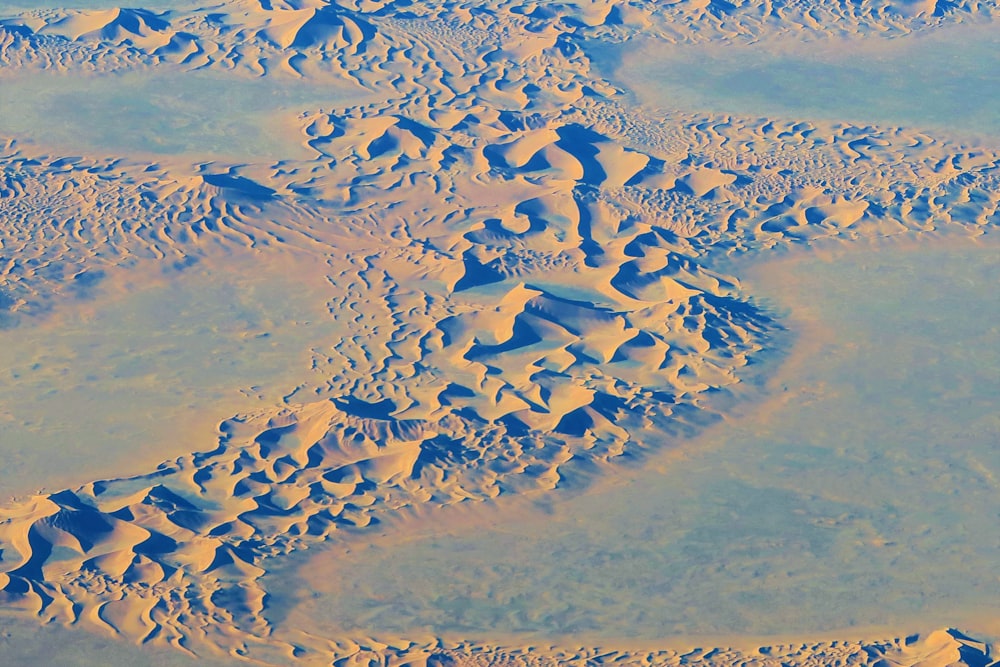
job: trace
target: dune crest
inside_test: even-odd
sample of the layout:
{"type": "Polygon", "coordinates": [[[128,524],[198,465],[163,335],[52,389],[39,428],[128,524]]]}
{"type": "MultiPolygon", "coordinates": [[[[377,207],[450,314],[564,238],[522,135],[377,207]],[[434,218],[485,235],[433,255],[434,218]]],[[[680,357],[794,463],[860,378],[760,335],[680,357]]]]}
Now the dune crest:
{"type": "Polygon", "coordinates": [[[930,136],[916,129],[630,109],[615,84],[593,73],[588,41],[624,39],[636,28],[672,42],[743,41],[798,31],[820,37],[851,29],[898,35],[997,14],[988,2],[757,3],[724,1],[520,3],[238,0],[199,10],[35,10],[0,17],[0,66],[15,72],[214,71],[386,91],[378,102],[305,109],[292,120],[308,159],[235,163],[174,157],[152,164],[133,159],[67,155],[38,136],[0,141],[0,330],[49,313],[102,271],[218,262],[234,251],[307,258],[326,266],[328,313],[339,334],[314,353],[312,372],[273,406],[222,420],[219,429],[145,475],[107,479],[13,500],[0,509],[0,593],[4,608],[137,641],[276,664],[387,661],[429,665],[548,664],[947,665],[987,665],[989,648],[951,629],[912,639],[672,652],[498,646],[489,643],[314,637],[270,620],[268,568],[275,558],[332,542],[340,546],[410,511],[583,484],[620,460],[682,445],[686,437],[721,417],[716,401],[738,394],[782,333],[781,324],[741,289],[738,279],[710,268],[721,255],[899,236],[994,233],[1000,205],[1000,154],[995,149],[930,136]]]}

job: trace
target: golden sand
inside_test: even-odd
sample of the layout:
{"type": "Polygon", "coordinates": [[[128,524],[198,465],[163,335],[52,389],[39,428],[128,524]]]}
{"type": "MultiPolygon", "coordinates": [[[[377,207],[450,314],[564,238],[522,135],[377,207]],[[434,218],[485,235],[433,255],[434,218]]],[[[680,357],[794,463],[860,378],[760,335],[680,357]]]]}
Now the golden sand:
{"type": "MultiPolygon", "coordinates": [[[[163,151],[63,147],[45,131],[57,118],[41,117],[0,140],[0,322],[8,333],[55,321],[95,295],[127,294],[135,278],[195,264],[209,275],[223,275],[237,256],[281,274],[290,300],[306,299],[325,311],[331,334],[312,350],[289,350],[289,365],[308,359],[300,375],[254,389],[250,407],[204,401],[197,413],[218,415],[214,430],[198,437],[182,428],[170,445],[136,436],[129,464],[95,446],[93,461],[108,460],[107,474],[12,499],[0,509],[0,608],[14,617],[201,657],[275,664],[504,665],[508,664],[989,665],[992,647],[957,630],[890,629],[885,638],[798,641],[755,647],[732,642],[691,652],[663,646],[491,643],[462,637],[313,634],[301,630],[262,581],[282,558],[338,539],[347,544],[438,508],[587,484],[623,462],[683,447],[721,415],[722,397],[742,395],[783,330],[779,317],[756,306],[736,276],[713,270],[714,259],[735,252],[771,257],[801,245],[844,245],[892,237],[992,234],[1000,201],[1000,148],[986,141],[954,139],[924,129],[811,119],[788,120],[632,106],[623,83],[597,73],[587,49],[640,36],[677,45],[850,36],[879,41],[995,20],[996,2],[921,0],[780,4],[574,0],[567,3],[349,0],[218,0],[199,7],[0,10],[0,82],[66,76],[215,74],[357,92],[360,96],[247,117],[298,142],[288,151],[250,159],[152,136],[163,151]],[[154,461],[149,469],[134,475],[135,461],[154,461]]],[[[21,643],[17,661],[43,661],[21,643]]]]}

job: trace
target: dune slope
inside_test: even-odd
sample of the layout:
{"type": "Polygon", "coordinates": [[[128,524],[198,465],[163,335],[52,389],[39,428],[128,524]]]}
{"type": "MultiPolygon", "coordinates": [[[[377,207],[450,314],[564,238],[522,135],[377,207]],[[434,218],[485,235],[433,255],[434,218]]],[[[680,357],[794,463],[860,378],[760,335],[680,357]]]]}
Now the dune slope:
{"type": "Polygon", "coordinates": [[[352,85],[378,93],[377,101],[303,110],[292,119],[308,159],[232,162],[169,156],[153,164],[133,156],[69,155],[37,134],[0,139],[0,322],[10,329],[63,307],[71,281],[103,269],[199,261],[224,266],[227,251],[310,257],[328,266],[328,311],[340,334],[316,354],[311,374],[275,405],[223,419],[217,429],[144,476],[114,476],[80,486],[13,499],[0,510],[0,592],[5,609],[142,642],[279,664],[374,660],[421,664],[729,664],[984,665],[990,649],[954,630],[880,643],[833,643],[681,653],[499,646],[486,643],[313,637],[270,621],[264,577],[273,558],[334,541],[364,538],[364,530],[402,518],[411,510],[586,483],[617,461],[684,445],[685,437],[719,418],[721,398],[737,396],[781,338],[782,325],[740,289],[739,279],[710,269],[714,257],[733,252],[775,252],[801,244],[855,242],[894,236],[993,233],[1000,201],[1000,154],[995,148],[930,136],[921,130],[802,120],[788,121],[631,108],[617,85],[595,74],[586,50],[592,40],[622,40],[635,31],[672,41],[752,40],[763,34],[829,37],[843,31],[891,36],[995,16],[997,6],[986,2],[763,3],[583,1],[559,3],[234,0],[196,10],[40,9],[0,17],[0,63],[6,71],[98,76],[117,71],[226,71],[238,76],[352,85]]]}

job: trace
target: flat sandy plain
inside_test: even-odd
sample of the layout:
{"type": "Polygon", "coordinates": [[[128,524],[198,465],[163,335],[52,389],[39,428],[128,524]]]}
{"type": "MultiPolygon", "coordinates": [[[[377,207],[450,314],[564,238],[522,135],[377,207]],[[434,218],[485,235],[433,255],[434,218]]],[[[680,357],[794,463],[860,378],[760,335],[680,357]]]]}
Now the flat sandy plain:
{"type": "Polygon", "coordinates": [[[979,667],[994,664],[1000,630],[1000,453],[1000,260],[1000,4],[974,0],[761,1],[655,0],[163,0],[123,9],[106,0],[0,1],[0,663],[7,665],[669,665],[979,667]]]}

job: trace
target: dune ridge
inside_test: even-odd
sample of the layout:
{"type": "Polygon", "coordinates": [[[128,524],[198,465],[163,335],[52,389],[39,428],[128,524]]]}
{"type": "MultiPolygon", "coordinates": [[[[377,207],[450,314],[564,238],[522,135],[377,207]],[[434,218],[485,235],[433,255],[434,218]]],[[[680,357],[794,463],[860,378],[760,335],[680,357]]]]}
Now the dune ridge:
{"type": "MultiPolygon", "coordinates": [[[[560,53],[579,63],[585,40],[624,41],[637,32],[678,44],[720,40],[749,43],[768,36],[794,33],[796,40],[874,34],[891,37],[965,21],[982,21],[997,18],[997,3],[987,0],[885,0],[862,3],[765,3],[694,0],[663,4],[649,0],[576,0],[547,5],[510,0],[485,4],[438,1],[415,4],[383,1],[333,2],[327,0],[232,0],[215,4],[209,21],[204,10],[169,9],[161,12],[143,9],[73,10],[39,9],[0,18],[0,63],[21,68],[101,71],[175,63],[189,69],[212,67],[240,70],[252,75],[341,76],[372,84],[385,75],[384,64],[415,57],[430,48],[435,56],[408,70],[450,79],[434,93],[454,96],[464,90],[462,79],[501,63],[508,72],[530,61],[560,53]],[[456,33],[465,39],[447,39],[456,33]],[[471,59],[455,56],[464,51],[471,59]]],[[[483,81],[500,98],[506,97],[504,71],[483,81]]],[[[565,94],[565,87],[550,87],[548,94],[565,94]]]]}
{"type": "Polygon", "coordinates": [[[542,645],[512,648],[501,645],[443,641],[432,645],[400,647],[390,640],[373,650],[371,643],[351,646],[351,659],[362,664],[367,660],[382,661],[387,653],[402,664],[431,667],[448,666],[461,667],[500,666],[521,667],[541,667],[551,665],[598,665],[602,664],[683,666],[688,665],[738,665],[742,667],[818,667],[822,665],[915,667],[962,667],[968,665],[993,665],[989,646],[952,629],[942,629],[888,640],[840,641],[797,644],[781,643],[772,645],[705,648],[694,646],[678,650],[620,650],[612,647],[569,650],[561,647],[542,645]]]}
{"type": "Polygon", "coordinates": [[[411,510],[583,483],[617,461],[672,446],[720,416],[713,401],[754,380],[754,366],[782,332],[780,324],[741,290],[738,279],[709,269],[715,257],[736,252],[778,252],[793,245],[918,235],[993,233],[998,220],[1000,152],[927,135],[916,129],[644,111],[626,107],[613,83],[593,74],[584,41],[615,38],[635,28],[679,42],[715,38],[743,40],[804,27],[820,36],[850,27],[896,34],[995,15],[995,3],[747,3],[711,2],[423,3],[236,0],[201,11],[41,10],[0,19],[0,64],[14,71],[206,70],[323,81],[345,80],[388,93],[382,102],[304,111],[295,121],[312,159],[242,164],[70,156],[43,144],[4,139],[0,153],[0,309],[5,327],[60,307],[69,286],[108,268],[220,262],[233,251],[318,257],[328,267],[330,315],[342,333],[314,356],[314,375],[291,387],[282,405],[232,418],[147,475],[107,480],[15,499],[0,510],[0,590],[5,608],[146,643],[280,664],[380,661],[407,664],[803,664],[987,665],[988,648],[951,629],[918,640],[785,646],[767,651],[642,652],[510,647],[436,640],[342,640],[301,635],[268,619],[266,570],[271,559],[331,542],[344,543],[411,510]]]}

